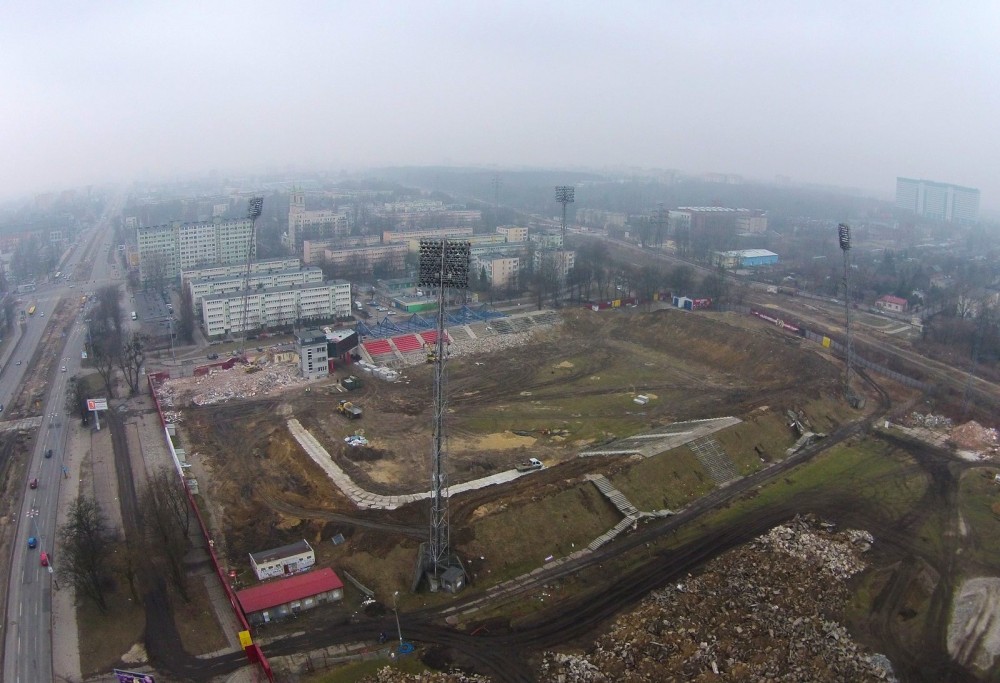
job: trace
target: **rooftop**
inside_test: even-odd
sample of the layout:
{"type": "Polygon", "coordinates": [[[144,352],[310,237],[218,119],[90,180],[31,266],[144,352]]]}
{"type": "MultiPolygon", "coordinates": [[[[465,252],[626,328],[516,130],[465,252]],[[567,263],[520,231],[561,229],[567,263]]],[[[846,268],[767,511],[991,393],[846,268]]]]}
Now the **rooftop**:
{"type": "MultiPolygon", "coordinates": [[[[268,550],[251,553],[250,555],[254,562],[258,564],[284,558],[291,557],[313,550],[306,540],[302,540],[295,543],[268,550]]],[[[323,331],[316,331],[321,337],[325,337],[323,331]]]]}
{"type": "Polygon", "coordinates": [[[245,613],[251,613],[274,607],[329,591],[343,588],[343,583],[331,568],[326,567],[288,578],[270,582],[237,592],[236,596],[245,613]]]}

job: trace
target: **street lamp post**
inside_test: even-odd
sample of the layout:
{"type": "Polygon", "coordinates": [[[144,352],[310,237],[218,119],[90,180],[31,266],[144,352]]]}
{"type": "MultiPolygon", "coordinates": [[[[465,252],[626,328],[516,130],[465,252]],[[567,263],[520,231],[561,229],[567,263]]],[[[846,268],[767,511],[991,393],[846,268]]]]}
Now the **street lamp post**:
{"type": "Polygon", "coordinates": [[[397,627],[398,636],[400,648],[402,648],[403,642],[398,612],[398,599],[399,591],[395,591],[394,594],[394,606],[393,606],[397,627]]]}

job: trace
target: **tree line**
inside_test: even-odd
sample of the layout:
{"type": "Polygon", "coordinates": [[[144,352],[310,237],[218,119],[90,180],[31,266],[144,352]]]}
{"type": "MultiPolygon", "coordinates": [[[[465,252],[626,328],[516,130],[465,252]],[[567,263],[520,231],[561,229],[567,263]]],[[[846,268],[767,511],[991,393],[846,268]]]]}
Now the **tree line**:
{"type": "Polygon", "coordinates": [[[142,366],[145,360],[144,341],[140,333],[130,330],[126,324],[124,310],[121,305],[121,294],[119,285],[112,284],[97,289],[95,304],[90,313],[87,324],[87,349],[90,360],[102,379],[108,398],[115,397],[119,376],[124,382],[131,397],[139,393],[142,366]]]}

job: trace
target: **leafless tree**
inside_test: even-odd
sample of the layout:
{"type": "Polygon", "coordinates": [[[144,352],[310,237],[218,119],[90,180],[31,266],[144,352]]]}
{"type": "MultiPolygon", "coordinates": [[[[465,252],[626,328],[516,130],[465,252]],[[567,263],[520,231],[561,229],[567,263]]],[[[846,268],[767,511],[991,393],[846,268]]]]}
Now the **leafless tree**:
{"type": "Polygon", "coordinates": [[[144,256],[142,261],[141,268],[145,288],[155,291],[159,291],[163,290],[169,277],[168,271],[169,265],[169,257],[163,253],[152,253],[144,256]]]}
{"type": "Polygon", "coordinates": [[[109,578],[110,557],[113,540],[105,518],[94,499],[80,495],[69,507],[66,523],[60,528],[61,550],[59,561],[56,565],[60,578],[72,584],[78,593],[92,599],[103,613],[107,610],[106,590],[109,578]]]}
{"type": "Polygon", "coordinates": [[[188,528],[190,520],[187,496],[176,472],[167,467],[157,470],[147,485],[142,498],[145,502],[144,511],[144,519],[150,546],[154,554],[165,562],[170,580],[186,602],[190,599],[188,594],[183,563],[183,558],[189,548],[188,535],[188,528]]]}
{"type": "Polygon", "coordinates": [[[123,342],[117,355],[117,363],[129,389],[129,396],[135,396],[139,393],[140,373],[145,359],[142,336],[137,333],[130,333],[123,342]]]}
{"type": "Polygon", "coordinates": [[[185,286],[181,288],[179,318],[177,328],[177,332],[181,339],[188,343],[193,343],[194,339],[195,317],[194,304],[190,288],[185,286]]]}
{"type": "Polygon", "coordinates": [[[115,336],[106,321],[94,317],[88,325],[88,334],[90,358],[94,367],[102,378],[109,398],[114,398],[115,373],[114,372],[118,354],[120,347],[115,344],[115,336]]]}

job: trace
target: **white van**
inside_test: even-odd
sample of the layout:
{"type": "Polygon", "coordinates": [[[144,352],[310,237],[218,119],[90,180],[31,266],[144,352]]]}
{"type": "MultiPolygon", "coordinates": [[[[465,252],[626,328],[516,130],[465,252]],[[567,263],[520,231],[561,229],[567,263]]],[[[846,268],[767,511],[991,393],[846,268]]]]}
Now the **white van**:
{"type": "Polygon", "coordinates": [[[138,318],[137,314],[134,310],[132,313],[131,311],[131,319],[135,322],[138,318]]]}

